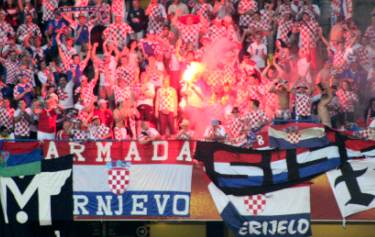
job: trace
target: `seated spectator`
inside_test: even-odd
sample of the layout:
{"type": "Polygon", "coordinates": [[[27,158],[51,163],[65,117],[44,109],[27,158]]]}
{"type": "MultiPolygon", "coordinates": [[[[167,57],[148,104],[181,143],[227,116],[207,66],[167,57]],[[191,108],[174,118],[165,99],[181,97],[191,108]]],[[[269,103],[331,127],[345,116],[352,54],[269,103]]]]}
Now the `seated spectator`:
{"type": "Polygon", "coordinates": [[[139,142],[142,143],[148,143],[159,139],[160,138],[160,134],[159,133],[155,128],[151,127],[150,123],[147,121],[142,121],[141,124],[141,130],[139,138],[139,142]]]}
{"type": "Polygon", "coordinates": [[[194,129],[193,131],[190,127],[190,124],[188,120],[184,118],[180,124],[179,123],[180,129],[176,135],[175,139],[176,138],[178,140],[190,140],[194,138],[194,129]]]}

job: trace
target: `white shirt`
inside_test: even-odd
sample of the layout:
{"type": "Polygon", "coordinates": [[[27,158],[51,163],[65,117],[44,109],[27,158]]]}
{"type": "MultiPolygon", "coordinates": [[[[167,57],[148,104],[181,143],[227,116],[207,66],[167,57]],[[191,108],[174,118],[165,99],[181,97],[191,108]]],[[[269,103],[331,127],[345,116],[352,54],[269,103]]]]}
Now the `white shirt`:
{"type": "Polygon", "coordinates": [[[68,109],[73,108],[74,104],[73,95],[73,86],[74,86],[72,81],[73,80],[69,81],[63,90],[66,94],[66,98],[59,98],[59,103],[64,109],[68,109]]]}
{"type": "Polygon", "coordinates": [[[267,47],[262,43],[259,44],[255,42],[254,42],[248,47],[247,52],[251,54],[251,56],[252,60],[256,62],[258,69],[263,68],[266,66],[265,61],[265,57],[267,54],[267,47]]]}

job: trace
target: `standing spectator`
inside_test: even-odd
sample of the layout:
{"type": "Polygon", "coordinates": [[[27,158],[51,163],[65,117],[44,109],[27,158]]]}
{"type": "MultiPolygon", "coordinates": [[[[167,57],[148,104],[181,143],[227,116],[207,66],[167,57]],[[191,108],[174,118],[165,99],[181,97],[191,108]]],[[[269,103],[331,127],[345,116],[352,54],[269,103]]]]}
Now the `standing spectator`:
{"type": "Polygon", "coordinates": [[[143,38],[146,30],[147,24],[146,26],[147,20],[144,9],[140,7],[140,0],[132,0],[132,7],[129,11],[127,18],[129,24],[133,30],[133,33],[130,35],[131,39],[135,40],[139,40],[143,38]]]}
{"type": "Polygon", "coordinates": [[[59,0],[42,0],[42,14],[43,12],[42,20],[44,24],[45,24],[54,19],[55,15],[53,14],[55,13],[59,3],[59,0]]]}
{"type": "Polygon", "coordinates": [[[157,0],[151,0],[145,12],[145,13],[148,17],[148,23],[147,32],[151,33],[160,34],[162,30],[166,23],[167,17],[166,11],[163,5],[159,4],[157,0]]]}
{"type": "Polygon", "coordinates": [[[182,2],[179,0],[173,0],[172,4],[170,5],[169,5],[167,13],[168,13],[168,18],[172,21],[176,19],[178,19],[178,17],[183,16],[189,14],[189,10],[186,4],[182,2]]]}
{"type": "Polygon", "coordinates": [[[166,129],[169,128],[170,135],[174,135],[176,133],[175,124],[175,118],[177,115],[178,102],[177,99],[177,93],[174,88],[170,86],[170,79],[166,76],[163,81],[163,86],[157,91],[155,103],[155,116],[159,119],[160,131],[161,135],[164,136],[166,135],[166,129]]]}
{"type": "Polygon", "coordinates": [[[241,115],[241,120],[243,121],[245,134],[249,134],[250,132],[254,132],[258,130],[265,125],[268,121],[268,119],[264,112],[260,108],[260,103],[258,100],[252,99],[249,104],[249,112],[245,113],[242,117],[241,115]]]}
{"type": "Polygon", "coordinates": [[[190,8],[191,6],[192,8],[192,13],[194,13],[196,15],[200,16],[200,20],[206,24],[208,24],[210,21],[212,17],[213,11],[212,5],[211,5],[204,0],[197,0],[197,2],[191,1],[189,1],[190,8]]]}
{"type": "Polygon", "coordinates": [[[328,106],[331,101],[333,97],[331,88],[329,86],[325,87],[325,85],[321,84],[318,85],[321,91],[321,98],[318,104],[317,110],[318,116],[320,120],[321,123],[326,126],[332,128],[331,116],[330,115],[328,106]]]}
{"type": "Polygon", "coordinates": [[[252,60],[256,62],[257,68],[260,70],[264,69],[266,65],[267,49],[266,45],[262,42],[262,37],[260,33],[254,35],[254,42],[248,47],[247,51],[251,56],[252,60]]]}
{"type": "Polygon", "coordinates": [[[7,99],[1,99],[0,102],[0,126],[5,128],[5,129],[9,131],[13,131],[13,119],[15,110],[11,106],[10,101],[7,99]]]}
{"type": "Polygon", "coordinates": [[[242,29],[247,28],[251,21],[251,17],[258,9],[257,2],[254,0],[239,0],[238,11],[239,16],[240,14],[239,21],[239,27],[242,29]]]}
{"type": "Polygon", "coordinates": [[[15,139],[28,139],[30,136],[30,126],[32,122],[32,120],[31,113],[32,113],[30,108],[27,108],[27,104],[22,100],[21,99],[18,103],[18,108],[14,113],[14,133],[15,139]]]}
{"type": "Polygon", "coordinates": [[[28,77],[22,74],[20,74],[19,77],[19,83],[14,87],[14,91],[13,93],[14,99],[18,101],[22,100],[27,104],[25,105],[30,106],[32,102],[33,97],[34,99],[33,87],[28,77]]]}
{"type": "Polygon", "coordinates": [[[300,120],[311,119],[312,98],[311,93],[312,95],[312,91],[308,88],[308,83],[305,81],[300,81],[296,83],[294,93],[295,114],[295,116],[296,120],[300,120]]]}
{"type": "Polygon", "coordinates": [[[123,22],[123,20],[121,16],[115,16],[115,18],[114,23],[110,24],[109,27],[106,28],[103,33],[104,38],[107,39],[119,49],[122,50],[126,45],[128,39],[127,37],[133,33],[132,29],[127,23],[123,22]]]}
{"type": "Polygon", "coordinates": [[[59,79],[59,84],[56,92],[59,99],[59,104],[65,111],[69,109],[73,108],[74,104],[73,89],[73,82],[72,80],[68,81],[66,76],[65,75],[61,75],[59,79]]]}
{"type": "Polygon", "coordinates": [[[34,111],[34,112],[38,117],[38,126],[37,139],[40,140],[51,140],[55,139],[57,115],[61,113],[60,107],[59,109],[58,104],[58,99],[54,96],[50,96],[46,99],[46,103],[45,107],[41,110],[34,111]]]}
{"type": "Polygon", "coordinates": [[[14,36],[15,34],[13,29],[11,25],[5,21],[6,13],[5,11],[1,9],[0,12],[0,53],[7,42],[9,36],[14,36]]]}
{"type": "Polygon", "coordinates": [[[352,90],[352,86],[348,80],[343,80],[341,84],[341,88],[337,91],[337,95],[339,100],[340,105],[342,114],[344,121],[344,125],[348,123],[353,123],[354,121],[354,116],[355,108],[359,101],[358,99],[358,95],[352,90]]]}
{"type": "Polygon", "coordinates": [[[25,16],[25,23],[20,25],[17,30],[17,37],[18,41],[22,42],[24,41],[26,37],[36,36],[38,37],[42,37],[41,31],[37,25],[33,23],[33,20],[32,15],[29,14],[25,16]]]}
{"type": "Polygon", "coordinates": [[[141,124],[141,130],[139,138],[139,142],[142,144],[145,144],[151,142],[160,138],[160,134],[159,133],[155,128],[151,127],[149,122],[147,121],[142,121],[141,124]]]}
{"type": "Polygon", "coordinates": [[[234,107],[231,112],[231,114],[227,120],[226,118],[225,125],[225,130],[227,131],[227,135],[226,142],[234,146],[238,146],[243,145],[246,141],[246,137],[244,124],[241,118],[240,113],[238,107],[234,107]]]}

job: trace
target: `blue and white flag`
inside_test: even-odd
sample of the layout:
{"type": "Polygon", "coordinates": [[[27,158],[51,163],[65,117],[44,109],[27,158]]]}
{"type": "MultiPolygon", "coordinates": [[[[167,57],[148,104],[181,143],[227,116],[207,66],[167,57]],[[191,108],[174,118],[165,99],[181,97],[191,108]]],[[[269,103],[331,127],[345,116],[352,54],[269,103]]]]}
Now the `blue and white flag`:
{"type": "MultiPolygon", "coordinates": [[[[181,149],[181,142],[159,142],[159,145],[143,145],[134,143],[124,142],[120,151],[134,155],[121,160],[118,157],[112,156],[110,161],[101,160],[98,162],[97,158],[89,155],[85,156],[85,161],[80,162],[76,162],[73,168],[73,176],[74,180],[73,187],[74,213],[75,217],[92,219],[101,218],[116,218],[136,217],[143,218],[168,216],[183,217],[189,216],[192,172],[192,163],[191,157],[178,159],[181,149]]],[[[184,146],[189,147],[189,141],[184,146]]]]}
{"type": "Polygon", "coordinates": [[[301,186],[284,189],[277,191],[264,194],[259,194],[248,196],[240,196],[226,195],[211,182],[208,187],[215,204],[222,218],[227,225],[234,233],[236,237],[248,237],[252,236],[267,237],[280,237],[284,236],[295,237],[300,237],[311,236],[310,205],[310,186],[301,186]]]}

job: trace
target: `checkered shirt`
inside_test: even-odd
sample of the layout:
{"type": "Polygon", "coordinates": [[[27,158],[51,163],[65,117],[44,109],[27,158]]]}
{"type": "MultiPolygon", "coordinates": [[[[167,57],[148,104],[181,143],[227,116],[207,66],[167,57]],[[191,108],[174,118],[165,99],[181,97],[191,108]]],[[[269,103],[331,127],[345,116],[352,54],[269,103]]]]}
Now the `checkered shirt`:
{"type": "Polygon", "coordinates": [[[370,61],[369,54],[367,48],[361,45],[361,46],[357,48],[354,52],[355,57],[357,62],[359,62],[361,66],[362,65],[368,65],[370,61]]]}
{"type": "Polygon", "coordinates": [[[289,38],[288,35],[290,31],[291,33],[294,24],[292,20],[289,20],[285,21],[284,19],[280,19],[278,23],[278,39],[280,39],[284,42],[289,42],[289,38]]]}
{"type": "Polygon", "coordinates": [[[358,102],[358,98],[357,94],[352,91],[345,91],[341,89],[340,88],[337,92],[337,97],[338,95],[339,102],[341,109],[342,112],[354,112],[356,103],[358,102]]]}
{"type": "Polygon", "coordinates": [[[83,87],[82,85],[76,89],[75,94],[80,93],[80,98],[84,99],[83,100],[84,105],[90,104],[96,100],[96,96],[94,94],[94,89],[95,85],[94,81],[91,81],[87,84],[88,85],[83,87]]]}
{"type": "Polygon", "coordinates": [[[156,35],[157,34],[161,33],[162,30],[165,25],[166,16],[166,12],[164,6],[160,5],[162,4],[158,4],[153,6],[149,5],[148,8],[152,8],[151,13],[148,17],[149,22],[148,20],[147,32],[153,31],[156,35]]]}
{"type": "Polygon", "coordinates": [[[13,36],[15,33],[11,25],[4,21],[0,23],[0,46],[4,46],[7,42],[8,38],[8,34],[9,35],[13,36]]]}
{"type": "Polygon", "coordinates": [[[154,53],[154,54],[158,54],[157,53],[162,51],[162,46],[159,42],[155,41],[151,41],[146,39],[141,39],[139,42],[139,47],[144,49],[143,44],[148,44],[152,49],[154,53]]]}
{"type": "Polygon", "coordinates": [[[127,86],[132,86],[134,85],[136,81],[135,80],[135,68],[134,66],[129,64],[130,65],[125,66],[121,66],[116,69],[116,80],[125,80],[127,86]]]}
{"type": "Polygon", "coordinates": [[[255,110],[257,111],[252,111],[247,113],[241,117],[241,119],[243,122],[245,131],[249,131],[248,132],[252,129],[256,129],[259,128],[266,123],[268,119],[264,112],[260,110],[255,110]]]}
{"type": "Polygon", "coordinates": [[[344,52],[336,50],[334,53],[332,63],[333,67],[336,71],[340,72],[344,69],[346,62],[346,60],[344,56],[344,52]]]}
{"type": "Polygon", "coordinates": [[[89,135],[87,131],[85,131],[78,129],[72,129],[71,134],[72,132],[72,139],[75,140],[85,140],[89,139],[89,135]]]}
{"type": "Polygon", "coordinates": [[[209,72],[206,79],[207,84],[211,87],[214,88],[220,87],[222,85],[222,81],[223,71],[218,69],[217,69],[209,72]]]}
{"type": "Polygon", "coordinates": [[[61,47],[61,52],[63,53],[66,60],[67,61],[63,62],[64,64],[64,70],[67,71],[72,70],[74,66],[72,56],[77,53],[75,49],[73,47],[70,49],[65,48],[67,47],[61,47]]]}
{"type": "Polygon", "coordinates": [[[19,62],[13,62],[9,60],[6,60],[3,64],[3,65],[5,68],[7,73],[6,74],[6,84],[13,84],[13,85],[17,82],[17,78],[16,76],[19,71],[19,62]]]}
{"type": "Polygon", "coordinates": [[[173,112],[176,110],[177,102],[177,95],[176,90],[172,87],[165,88],[163,87],[157,91],[157,96],[159,100],[159,111],[164,111],[173,112]]]}
{"type": "Polygon", "coordinates": [[[310,52],[310,48],[315,48],[318,40],[318,36],[317,32],[319,32],[320,27],[318,23],[314,20],[310,20],[309,22],[305,22],[303,21],[299,23],[296,23],[295,26],[299,31],[300,35],[300,50],[304,51],[305,53],[310,52]]]}
{"type": "Polygon", "coordinates": [[[301,93],[296,93],[295,98],[295,107],[296,115],[299,116],[310,116],[311,114],[311,109],[312,103],[311,96],[307,94],[301,93]]]}
{"type": "Polygon", "coordinates": [[[125,1],[123,0],[112,0],[112,5],[111,7],[112,11],[112,15],[117,16],[121,16],[122,18],[124,17],[125,7],[125,1]]]}
{"type": "Polygon", "coordinates": [[[42,37],[42,36],[41,32],[39,28],[36,24],[32,23],[33,24],[24,24],[20,25],[18,29],[17,30],[17,38],[23,38],[27,35],[29,34],[39,36],[37,37],[42,37]]]}
{"type": "Polygon", "coordinates": [[[193,1],[192,5],[190,2],[189,4],[192,8],[192,13],[197,14],[195,15],[202,16],[205,20],[209,21],[213,10],[212,6],[210,4],[206,3],[201,4],[193,1]]]}
{"type": "Polygon", "coordinates": [[[133,33],[133,31],[131,27],[126,23],[116,24],[117,23],[112,23],[104,30],[103,34],[105,38],[109,38],[117,40],[118,43],[125,42],[127,38],[127,35],[133,33]]]}
{"type": "Polygon", "coordinates": [[[0,124],[1,126],[5,126],[8,129],[12,129],[13,127],[13,117],[14,109],[7,110],[6,108],[0,108],[0,124]]]}
{"type": "Polygon", "coordinates": [[[219,39],[226,36],[227,32],[227,29],[225,27],[221,26],[211,25],[205,35],[207,37],[212,41],[210,42],[214,42],[219,39]]]}
{"type": "Polygon", "coordinates": [[[262,11],[261,12],[261,16],[263,21],[268,25],[268,29],[271,29],[273,20],[275,16],[275,11],[271,10],[264,10],[262,11]]]}
{"type": "Polygon", "coordinates": [[[54,19],[55,17],[54,11],[58,6],[59,0],[42,0],[42,14],[43,12],[42,20],[45,22],[47,22],[54,19]]]}
{"type": "Polygon", "coordinates": [[[107,26],[110,24],[111,16],[111,6],[107,3],[102,2],[99,6],[97,4],[96,7],[97,7],[95,11],[91,14],[92,19],[90,19],[90,25],[100,25],[107,26]]]}
{"type": "Polygon", "coordinates": [[[194,46],[198,44],[200,30],[201,28],[201,24],[195,24],[187,25],[180,22],[179,21],[176,25],[176,26],[179,31],[179,36],[181,40],[185,43],[192,43],[194,46]]]}
{"type": "MultiPolygon", "coordinates": [[[[257,2],[253,0],[240,0],[238,7],[238,11],[246,12],[251,10],[254,12],[256,12],[258,7],[257,4],[257,2]]],[[[242,27],[246,27],[250,24],[251,20],[251,15],[245,14],[244,15],[240,15],[239,22],[239,26],[242,27]]]]}
{"type": "Polygon", "coordinates": [[[232,116],[226,121],[225,125],[225,129],[227,132],[229,140],[237,137],[241,135],[241,134],[244,130],[244,126],[243,122],[240,117],[236,117],[232,116]]]}
{"type": "Polygon", "coordinates": [[[124,140],[129,138],[127,132],[126,128],[124,127],[120,128],[118,127],[114,127],[114,136],[115,140],[124,140]]]}
{"type": "Polygon", "coordinates": [[[115,103],[119,103],[119,102],[131,99],[132,95],[132,91],[130,86],[128,86],[124,88],[120,88],[119,86],[115,85],[113,88],[115,103]]]}
{"type": "Polygon", "coordinates": [[[22,68],[24,67],[20,68],[19,69],[16,74],[16,77],[20,76],[28,78],[28,79],[30,82],[34,81],[34,71],[28,68],[22,68]]]}
{"type": "Polygon", "coordinates": [[[15,86],[13,90],[13,96],[16,97],[20,95],[22,93],[27,89],[29,88],[33,88],[32,84],[29,82],[25,84],[20,84],[20,83],[15,86]],[[21,88],[21,92],[20,93],[19,88],[21,88]]]}
{"type": "Polygon", "coordinates": [[[24,117],[22,118],[18,122],[14,122],[14,135],[17,136],[29,136],[30,134],[30,124],[24,117]]]}
{"type": "Polygon", "coordinates": [[[375,26],[372,26],[372,25],[368,27],[364,35],[364,39],[365,38],[369,41],[370,45],[375,46],[375,26]]]}
{"type": "Polygon", "coordinates": [[[258,21],[254,20],[251,20],[248,26],[248,28],[253,30],[256,31],[265,31],[269,30],[269,24],[263,20],[258,21]]]}
{"type": "Polygon", "coordinates": [[[105,124],[101,124],[97,126],[91,126],[89,130],[91,135],[92,140],[93,139],[97,139],[98,140],[103,139],[107,136],[110,131],[110,128],[104,125],[105,124]]]}

